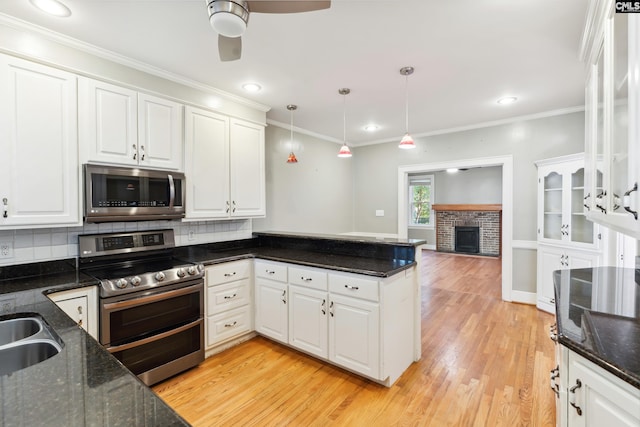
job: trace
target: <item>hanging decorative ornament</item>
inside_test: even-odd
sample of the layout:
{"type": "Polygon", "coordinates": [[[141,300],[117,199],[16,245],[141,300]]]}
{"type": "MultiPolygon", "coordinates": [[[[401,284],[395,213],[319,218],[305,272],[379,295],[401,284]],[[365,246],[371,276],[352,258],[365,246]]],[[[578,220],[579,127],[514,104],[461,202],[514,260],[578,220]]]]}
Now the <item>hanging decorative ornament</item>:
{"type": "Polygon", "coordinates": [[[346,88],[342,88],[338,91],[340,95],[343,95],[343,144],[339,150],[338,157],[343,158],[348,158],[353,156],[347,144],[346,139],[346,95],[350,94],[350,89],[346,88]]]}
{"type": "Polygon", "coordinates": [[[297,163],[298,161],[293,151],[293,111],[297,110],[297,105],[290,104],[286,107],[290,112],[290,148],[291,150],[288,157],[287,162],[288,163],[297,163]]]}
{"type": "Polygon", "coordinates": [[[406,132],[399,144],[399,148],[404,149],[411,149],[416,148],[415,142],[409,133],[409,104],[408,97],[409,99],[408,86],[408,78],[414,71],[414,67],[404,67],[400,69],[400,74],[405,76],[406,81],[405,84],[405,118],[406,132]]]}

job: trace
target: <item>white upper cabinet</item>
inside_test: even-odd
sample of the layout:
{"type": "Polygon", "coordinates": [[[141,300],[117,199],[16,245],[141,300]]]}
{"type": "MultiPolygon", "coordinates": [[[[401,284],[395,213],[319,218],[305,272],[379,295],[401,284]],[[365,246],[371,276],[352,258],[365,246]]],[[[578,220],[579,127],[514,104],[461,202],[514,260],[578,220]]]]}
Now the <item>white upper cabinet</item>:
{"type": "Polygon", "coordinates": [[[93,162],[166,169],[183,170],[182,120],[182,104],[107,83],[86,78],[79,78],[79,119],[80,143],[83,150],[83,162],[93,162]]]}
{"type": "Polygon", "coordinates": [[[588,208],[587,219],[640,239],[640,199],[637,188],[640,176],[640,16],[632,14],[616,14],[614,0],[593,0],[590,5],[585,33],[583,39],[582,54],[587,66],[587,77],[585,98],[586,124],[585,130],[586,174],[585,198],[588,208]]]}
{"type": "Polygon", "coordinates": [[[56,69],[9,56],[0,55],[0,228],[45,227],[80,225],[80,212],[77,123],[77,84],[75,75],[56,69]]]}
{"type": "Polygon", "coordinates": [[[186,206],[186,219],[219,219],[257,217],[265,215],[265,177],[264,130],[263,126],[227,117],[210,111],[187,106],[185,110],[185,170],[188,188],[186,206]]]}

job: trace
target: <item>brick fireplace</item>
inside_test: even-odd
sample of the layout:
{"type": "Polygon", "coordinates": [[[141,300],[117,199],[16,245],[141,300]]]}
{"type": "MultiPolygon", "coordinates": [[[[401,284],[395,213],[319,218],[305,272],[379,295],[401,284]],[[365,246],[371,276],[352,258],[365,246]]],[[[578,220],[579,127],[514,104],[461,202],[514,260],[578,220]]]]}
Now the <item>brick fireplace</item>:
{"type": "Polygon", "coordinates": [[[436,250],[441,252],[475,254],[479,255],[499,257],[501,253],[501,221],[502,205],[498,204],[434,204],[433,208],[436,214],[436,250]],[[477,250],[470,243],[473,239],[473,233],[476,229],[478,244],[477,250]],[[455,241],[458,234],[458,242],[455,241]]]}

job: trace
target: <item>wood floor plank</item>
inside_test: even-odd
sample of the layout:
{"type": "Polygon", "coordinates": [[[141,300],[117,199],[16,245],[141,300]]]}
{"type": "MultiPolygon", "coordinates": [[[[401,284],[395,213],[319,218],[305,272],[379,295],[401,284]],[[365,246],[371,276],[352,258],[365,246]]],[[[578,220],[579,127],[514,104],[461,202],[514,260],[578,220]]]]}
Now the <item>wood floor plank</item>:
{"type": "Polygon", "coordinates": [[[548,374],[554,363],[553,345],[546,333],[554,317],[531,306],[501,301],[501,260],[497,258],[469,257],[425,251],[423,255],[424,270],[421,276],[422,298],[422,359],[412,365],[390,389],[259,336],[209,358],[199,366],[153,387],[155,392],[194,426],[447,426],[551,426],[555,424],[555,399],[548,385],[548,374]]]}

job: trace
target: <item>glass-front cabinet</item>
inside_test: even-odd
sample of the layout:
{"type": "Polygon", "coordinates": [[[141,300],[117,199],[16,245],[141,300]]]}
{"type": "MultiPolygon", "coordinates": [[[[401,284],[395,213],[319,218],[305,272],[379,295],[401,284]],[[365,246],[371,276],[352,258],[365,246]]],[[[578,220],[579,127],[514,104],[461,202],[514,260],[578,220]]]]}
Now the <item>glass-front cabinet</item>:
{"type": "Polygon", "coordinates": [[[538,185],[539,189],[538,202],[538,241],[551,244],[597,249],[599,245],[597,237],[597,226],[587,219],[585,204],[585,170],[583,153],[535,162],[538,167],[538,185]]]}
{"type": "Polygon", "coordinates": [[[640,238],[640,197],[637,189],[640,178],[640,89],[640,15],[629,13],[616,13],[616,2],[609,0],[591,0],[580,54],[587,66],[587,76],[585,98],[585,159],[586,174],[585,203],[588,219],[636,238],[640,238]]]}

